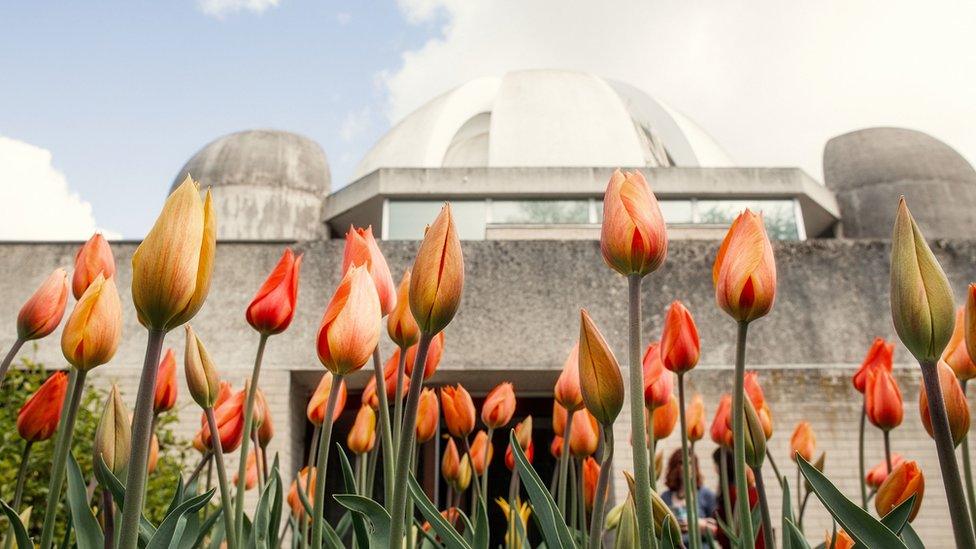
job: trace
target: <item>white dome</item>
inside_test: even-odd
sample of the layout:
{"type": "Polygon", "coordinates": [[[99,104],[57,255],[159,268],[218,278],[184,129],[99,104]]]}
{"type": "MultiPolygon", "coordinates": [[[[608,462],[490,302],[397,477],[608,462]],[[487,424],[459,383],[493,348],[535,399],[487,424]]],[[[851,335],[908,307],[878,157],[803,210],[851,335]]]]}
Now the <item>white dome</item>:
{"type": "Polygon", "coordinates": [[[407,116],[386,134],[366,155],[357,167],[354,179],[359,178],[379,168],[414,167],[519,167],[730,166],[732,162],[726,152],[696,124],[644,92],[632,86],[585,73],[560,70],[528,70],[508,73],[501,77],[483,77],[468,82],[434,99],[407,116]]]}

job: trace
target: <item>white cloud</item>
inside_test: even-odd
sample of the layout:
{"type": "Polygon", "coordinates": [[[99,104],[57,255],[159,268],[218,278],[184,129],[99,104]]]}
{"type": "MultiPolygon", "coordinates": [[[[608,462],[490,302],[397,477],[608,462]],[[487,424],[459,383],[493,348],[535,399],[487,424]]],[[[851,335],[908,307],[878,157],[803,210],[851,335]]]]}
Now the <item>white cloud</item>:
{"type": "Polygon", "coordinates": [[[976,132],[970,131],[976,118],[976,72],[976,48],[972,48],[971,23],[976,15],[975,4],[936,2],[927,4],[838,0],[811,3],[770,0],[697,3],[674,0],[621,0],[610,2],[566,2],[562,0],[398,0],[402,11],[409,22],[434,26],[440,32],[417,49],[403,53],[401,67],[382,76],[388,93],[387,115],[395,121],[445,90],[474,77],[527,68],[563,68],[587,71],[631,83],[651,93],[698,122],[742,165],[797,165],[820,178],[822,146],[832,136],[865,126],[890,125],[918,128],[944,140],[972,160],[976,155],[976,132]]]}
{"type": "Polygon", "coordinates": [[[269,8],[278,6],[281,0],[198,0],[199,7],[205,14],[213,16],[217,18],[222,18],[227,15],[243,11],[249,11],[255,13],[261,13],[269,8]]]}
{"type": "MultiPolygon", "coordinates": [[[[91,205],[70,189],[63,173],[53,167],[51,151],[17,140],[0,136],[0,204],[4,204],[4,212],[0,219],[0,240],[84,240],[99,230],[94,218],[91,205]]],[[[110,231],[102,231],[108,238],[118,238],[117,234],[110,231]]]]}
{"type": "Polygon", "coordinates": [[[365,133],[372,119],[372,109],[367,105],[358,111],[351,111],[347,112],[340,127],[339,132],[340,137],[344,142],[349,143],[354,141],[365,133]]]}
{"type": "Polygon", "coordinates": [[[340,26],[345,26],[349,24],[352,19],[352,15],[347,12],[340,12],[336,14],[336,20],[340,26]]]}

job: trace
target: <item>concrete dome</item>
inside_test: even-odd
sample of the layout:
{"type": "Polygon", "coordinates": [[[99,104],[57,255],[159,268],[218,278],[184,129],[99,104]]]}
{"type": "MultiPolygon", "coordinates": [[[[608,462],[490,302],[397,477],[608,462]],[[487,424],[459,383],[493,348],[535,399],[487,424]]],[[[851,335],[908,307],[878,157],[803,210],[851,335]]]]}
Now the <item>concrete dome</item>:
{"type": "Polygon", "coordinates": [[[728,166],[733,165],[725,151],[694,123],[646,93],[632,86],[585,73],[560,70],[528,70],[472,80],[432,100],[406,117],[387,133],[367,154],[356,168],[355,179],[382,167],[548,167],[685,166],[728,166]]]}
{"type": "Polygon", "coordinates": [[[172,190],[189,174],[201,184],[201,188],[212,187],[218,222],[218,239],[296,240],[316,238],[324,232],[320,217],[321,202],[331,189],[330,173],[325,153],[315,141],[293,133],[269,130],[249,130],[222,136],[203,147],[182,167],[174,180],[172,190]]]}

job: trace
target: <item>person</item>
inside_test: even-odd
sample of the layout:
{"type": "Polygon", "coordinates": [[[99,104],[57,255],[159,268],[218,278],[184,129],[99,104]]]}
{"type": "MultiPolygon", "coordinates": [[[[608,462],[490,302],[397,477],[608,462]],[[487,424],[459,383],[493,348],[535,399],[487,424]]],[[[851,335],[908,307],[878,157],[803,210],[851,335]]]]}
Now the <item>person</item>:
{"type": "MultiPolygon", "coordinates": [[[[683,471],[682,454],[681,450],[677,450],[671,454],[666,467],[665,480],[666,489],[660,496],[675,515],[682,532],[683,544],[689,545],[688,503],[685,498],[685,492],[683,471]]],[[[696,491],[696,505],[698,518],[697,531],[702,540],[702,544],[707,546],[708,533],[713,537],[718,533],[718,526],[715,517],[717,509],[717,499],[714,492],[708,488],[703,486],[701,473],[696,455],[692,454],[690,465],[696,491]]]]}
{"type": "MultiPolygon", "coordinates": [[[[721,448],[716,448],[713,454],[713,460],[716,467],[716,473],[718,480],[717,493],[722,494],[721,478],[722,480],[721,469],[725,467],[728,482],[727,488],[729,496],[731,510],[725,510],[724,505],[724,496],[719,496],[712,516],[717,519],[721,519],[725,524],[729,524],[729,517],[734,516],[736,501],[736,496],[733,455],[730,448],[723,452],[721,448]]],[[[751,508],[758,503],[758,493],[754,485],[754,480],[751,470],[747,470],[748,494],[751,508]]],[[[715,539],[718,545],[723,549],[731,549],[731,542],[722,530],[718,529],[715,539]]],[[[756,534],[755,549],[765,549],[764,539],[761,528],[756,534]]]]}

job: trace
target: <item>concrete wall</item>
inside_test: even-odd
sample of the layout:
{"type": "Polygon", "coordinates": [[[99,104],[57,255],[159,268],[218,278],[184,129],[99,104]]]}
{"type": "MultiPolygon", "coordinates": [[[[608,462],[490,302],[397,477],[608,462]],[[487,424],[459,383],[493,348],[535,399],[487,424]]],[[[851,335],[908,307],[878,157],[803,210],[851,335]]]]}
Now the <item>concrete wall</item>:
{"type": "MultiPolygon", "coordinates": [[[[827,472],[849,496],[857,497],[856,446],[859,397],[848,381],[874,336],[894,337],[887,299],[889,243],[882,241],[815,240],[802,243],[774,243],[779,273],[778,300],[771,314],[753,325],[747,357],[750,368],[759,369],[774,416],[777,431],[770,443],[781,467],[790,469],[787,449],[792,427],[802,419],[810,420],[827,455],[827,472]]],[[[546,394],[578,332],[578,307],[587,307],[622,362],[626,362],[626,282],[604,266],[596,241],[556,242],[464,242],[467,282],[462,309],[447,330],[447,349],[435,382],[462,381],[474,391],[484,391],[503,379],[512,379],[520,393],[546,394]]],[[[282,453],[284,469],[294,470],[303,424],[302,406],[310,383],[322,371],[315,355],[314,338],[322,312],[340,275],[341,241],[317,241],[294,246],[305,253],[297,317],[289,331],[270,340],[261,382],[276,416],[277,437],[271,448],[282,453]]],[[[715,307],[710,272],[718,242],[686,241],[673,243],[665,266],[646,280],[644,288],[644,339],[657,338],[668,302],[681,298],[691,309],[700,328],[703,350],[701,365],[688,376],[693,391],[703,393],[710,422],[720,393],[730,390],[735,325],[715,307]]],[[[286,244],[282,243],[226,243],[218,245],[215,278],[209,300],[193,323],[224,375],[238,385],[251,367],[258,338],[242,318],[245,307],[286,244]]],[[[934,447],[917,420],[918,373],[905,349],[896,350],[897,370],[906,402],[905,423],[893,433],[894,449],[920,461],[927,478],[926,496],[916,526],[929,547],[949,547],[951,539],[934,447]]],[[[0,337],[0,348],[11,344],[16,313],[21,303],[53,267],[71,265],[77,244],[0,244],[0,318],[9,322],[0,337]]],[[[146,335],[136,320],[129,293],[132,244],[115,244],[125,319],[124,340],[114,361],[93,371],[94,382],[120,381],[131,406],[146,335]]],[[[976,241],[935,241],[934,247],[960,298],[967,282],[976,280],[976,241]]],[[[417,242],[381,242],[396,277],[410,264],[417,242]]],[[[62,366],[57,333],[28,352],[49,366],[62,366]]],[[[618,468],[631,468],[626,408],[616,427],[618,468]]],[[[817,539],[830,525],[816,501],[808,511],[808,534],[817,539]]],[[[186,437],[198,428],[199,412],[183,392],[180,399],[186,437]]],[[[872,430],[869,439],[871,466],[881,458],[881,438],[872,430]]],[[[772,474],[767,477],[775,513],[781,500],[772,474]]],[[[174,331],[166,341],[182,353],[183,331],[174,331]]],[[[713,446],[703,440],[698,449],[704,466],[713,446]]],[[[715,485],[714,470],[705,465],[706,483],[715,485]]],[[[662,442],[668,450],[678,447],[677,436],[662,442]]],[[[618,473],[614,488],[619,495],[624,488],[618,473]]],[[[361,387],[365,373],[350,380],[361,387]]],[[[541,452],[549,442],[539,440],[541,452]]]]}

